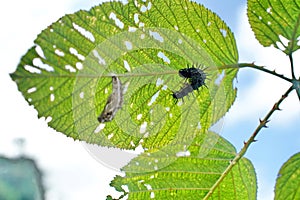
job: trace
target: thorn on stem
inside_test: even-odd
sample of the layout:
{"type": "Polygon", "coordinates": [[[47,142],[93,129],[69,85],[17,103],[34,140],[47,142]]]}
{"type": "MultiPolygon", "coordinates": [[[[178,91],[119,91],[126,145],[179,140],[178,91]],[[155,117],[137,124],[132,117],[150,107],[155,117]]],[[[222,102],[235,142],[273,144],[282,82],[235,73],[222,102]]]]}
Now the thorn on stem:
{"type": "Polygon", "coordinates": [[[260,123],[262,126],[262,127],[267,128],[269,127],[266,125],[269,121],[270,120],[263,120],[259,119],[260,123]]]}
{"type": "Polygon", "coordinates": [[[275,104],[274,104],[273,108],[274,110],[278,110],[281,111],[280,107],[279,109],[279,104],[277,103],[275,104]]]}

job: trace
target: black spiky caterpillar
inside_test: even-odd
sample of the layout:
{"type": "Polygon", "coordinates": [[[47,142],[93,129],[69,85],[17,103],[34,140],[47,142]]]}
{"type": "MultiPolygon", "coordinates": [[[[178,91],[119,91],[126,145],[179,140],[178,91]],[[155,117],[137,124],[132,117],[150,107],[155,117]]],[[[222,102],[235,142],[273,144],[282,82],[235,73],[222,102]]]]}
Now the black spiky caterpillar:
{"type": "Polygon", "coordinates": [[[179,91],[175,92],[173,92],[173,97],[176,99],[182,98],[185,96],[186,96],[194,90],[198,90],[202,85],[206,86],[205,84],[206,74],[203,70],[198,67],[194,67],[194,65],[193,64],[190,68],[188,64],[188,67],[183,69],[180,69],[179,72],[179,76],[186,78],[188,81],[179,91]]]}

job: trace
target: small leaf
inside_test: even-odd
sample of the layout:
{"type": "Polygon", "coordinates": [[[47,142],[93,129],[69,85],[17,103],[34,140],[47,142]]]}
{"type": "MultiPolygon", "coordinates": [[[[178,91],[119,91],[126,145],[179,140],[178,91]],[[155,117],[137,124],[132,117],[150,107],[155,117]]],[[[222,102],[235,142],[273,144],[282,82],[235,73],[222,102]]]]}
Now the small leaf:
{"type": "Polygon", "coordinates": [[[214,133],[210,133],[197,134],[198,136],[189,147],[181,146],[181,151],[175,152],[164,151],[156,152],[145,152],[134,159],[123,169],[126,173],[125,177],[118,176],[112,181],[111,186],[113,186],[118,190],[128,195],[128,199],[202,199],[205,197],[208,199],[256,199],[256,177],[254,169],[250,161],[244,158],[240,160],[226,176],[211,196],[206,196],[215,183],[224,172],[236,154],[236,150],[230,143],[214,133]],[[218,140],[210,146],[211,139],[218,140]]]}
{"type": "Polygon", "coordinates": [[[274,47],[283,51],[288,55],[299,49],[300,23],[300,1],[298,0],[293,1],[275,0],[264,1],[256,0],[248,0],[248,16],[250,24],[253,30],[258,41],[265,47],[273,45],[274,47]]]}
{"type": "Polygon", "coordinates": [[[221,19],[204,7],[196,3],[185,0],[160,1],[156,0],[147,1],[137,0],[123,4],[119,2],[107,2],[95,7],[88,11],[80,11],[65,16],[49,26],[35,39],[35,46],[31,48],[21,60],[16,70],[11,76],[29,104],[34,106],[38,112],[38,116],[47,118],[49,126],[69,137],[95,144],[130,149],[134,149],[139,145],[149,149],[159,148],[169,144],[175,137],[179,140],[184,137],[187,131],[191,132],[191,136],[187,138],[187,143],[192,142],[196,128],[207,130],[223,117],[232,104],[236,96],[236,90],[233,86],[233,80],[237,73],[237,69],[218,70],[218,66],[237,63],[238,57],[235,40],[231,31],[221,19]],[[172,92],[180,90],[185,81],[178,74],[178,70],[197,63],[208,67],[207,71],[209,78],[206,83],[208,88],[202,87],[190,97],[185,97],[184,103],[180,100],[178,105],[172,96],[172,92]],[[127,91],[124,95],[124,103],[117,113],[113,120],[104,124],[99,124],[97,118],[102,111],[112,90],[111,81],[113,75],[119,77],[127,91]]]}
{"type": "Polygon", "coordinates": [[[289,200],[300,199],[300,192],[299,188],[300,182],[300,153],[298,153],[289,158],[289,159],[280,169],[276,183],[275,192],[275,200],[289,200]]]}

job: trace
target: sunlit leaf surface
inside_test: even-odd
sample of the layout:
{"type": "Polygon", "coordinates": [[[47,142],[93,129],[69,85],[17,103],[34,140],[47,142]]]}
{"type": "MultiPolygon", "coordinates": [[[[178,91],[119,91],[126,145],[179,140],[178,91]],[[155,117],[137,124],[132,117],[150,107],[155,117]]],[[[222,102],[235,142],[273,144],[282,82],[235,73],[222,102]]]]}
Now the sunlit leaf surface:
{"type": "Polygon", "coordinates": [[[188,1],[131,1],[125,5],[119,2],[109,2],[95,7],[88,11],[81,11],[67,15],[52,24],[37,37],[35,44],[21,60],[15,72],[11,75],[27,101],[37,109],[39,117],[45,117],[52,128],[70,137],[91,143],[122,148],[133,149],[140,144],[145,148],[158,148],[167,144],[180,134],[186,133],[181,128],[188,125],[195,127],[189,129],[193,132],[197,126],[207,130],[221,118],[228,110],[235,98],[236,91],[231,84],[238,70],[218,71],[217,67],[226,64],[233,64],[237,62],[237,51],[233,35],[227,26],[213,13],[202,6],[188,1]],[[192,95],[177,102],[172,96],[172,92],[180,90],[186,81],[178,75],[178,69],[187,68],[187,64],[198,64],[205,65],[209,80],[206,81],[207,87],[202,87],[192,95]],[[111,91],[111,75],[117,75],[127,90],[124,96],[124,103],[112,121],[99,125],[97,118],[104,108],[111,91]],[[193,112],[193,116],[187,114],[193,112]]]}
{"type": "Polygon", "coordinates": [[[300,191],[299,187],[300,183],[300,167],[299,169],[300,163],[300,153],[296,153],[298,154],[293,155],[280,169],[276,183],[275,192],[275,200],[290,200],[299,199],[300,197],[300,191]]]}
{"type": "Polygon", "coordinates": [[[210,199],[226,199],[230,200],[237,199],[248,199],[246,200],[256,199],[256,178],[253,166],[250,161],[244,158],[232,169],[219,186],[215,189],[211,195],[207,195],[211,188],[224,172],[227,167],[235,155],[236,151],[231,144],[216,134],[210,132],[206,134],[200,134],[187,149],[183,149],[175,154],[169,154],[168,152],[152,153],[147,152],[132,160],[124,169],[126,173],[126,177],[117,176],[111,184],[118,190],[124,193],[128,199],[201,199],[205,198],[210,199]],[[214,138],[218,140],[213,147],[207,146],[207,138],[214,138]],[[172,163],[167,162],[172,159],[172,163]]]}
{"type": "Polygon", "coordinates": [[[271,0],[267,1],[255,0],[248,0],[248,13],[249,21],[257,39],[264,46],[270,46],[272,45],[277,48],[289,55],[293,52],[299,49],[300,23],[300,1],[298,0],[291,1],[281,0],[271,0]]]}

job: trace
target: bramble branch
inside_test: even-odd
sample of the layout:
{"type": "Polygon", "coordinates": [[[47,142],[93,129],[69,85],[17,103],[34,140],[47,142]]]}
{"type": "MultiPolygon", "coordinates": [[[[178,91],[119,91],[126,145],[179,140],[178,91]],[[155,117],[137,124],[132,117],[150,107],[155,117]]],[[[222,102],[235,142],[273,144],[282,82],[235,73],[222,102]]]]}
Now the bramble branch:
{"type": "Polygon", "coordinates": [[[257,135],[262,128],[267,128],[267,123],[271,120],[269,120],[272,115],[276,110],[280,110],[279,106],[294,88],[293,87],[290,87],[274,105],[264,118],[259,120],[260,122],[259,124],[247,142],[244,142],[244,146],[243,147],[240,151],[235,157],[230,164],[215,183],[207,194],[204,198],[204,199],[208,199],[216,189],[226,176],[232,169],[236,164],[244,155],[247,151],[250,145],[254,142],[256,142],[255,138],[256,138],[257,135]]]}

